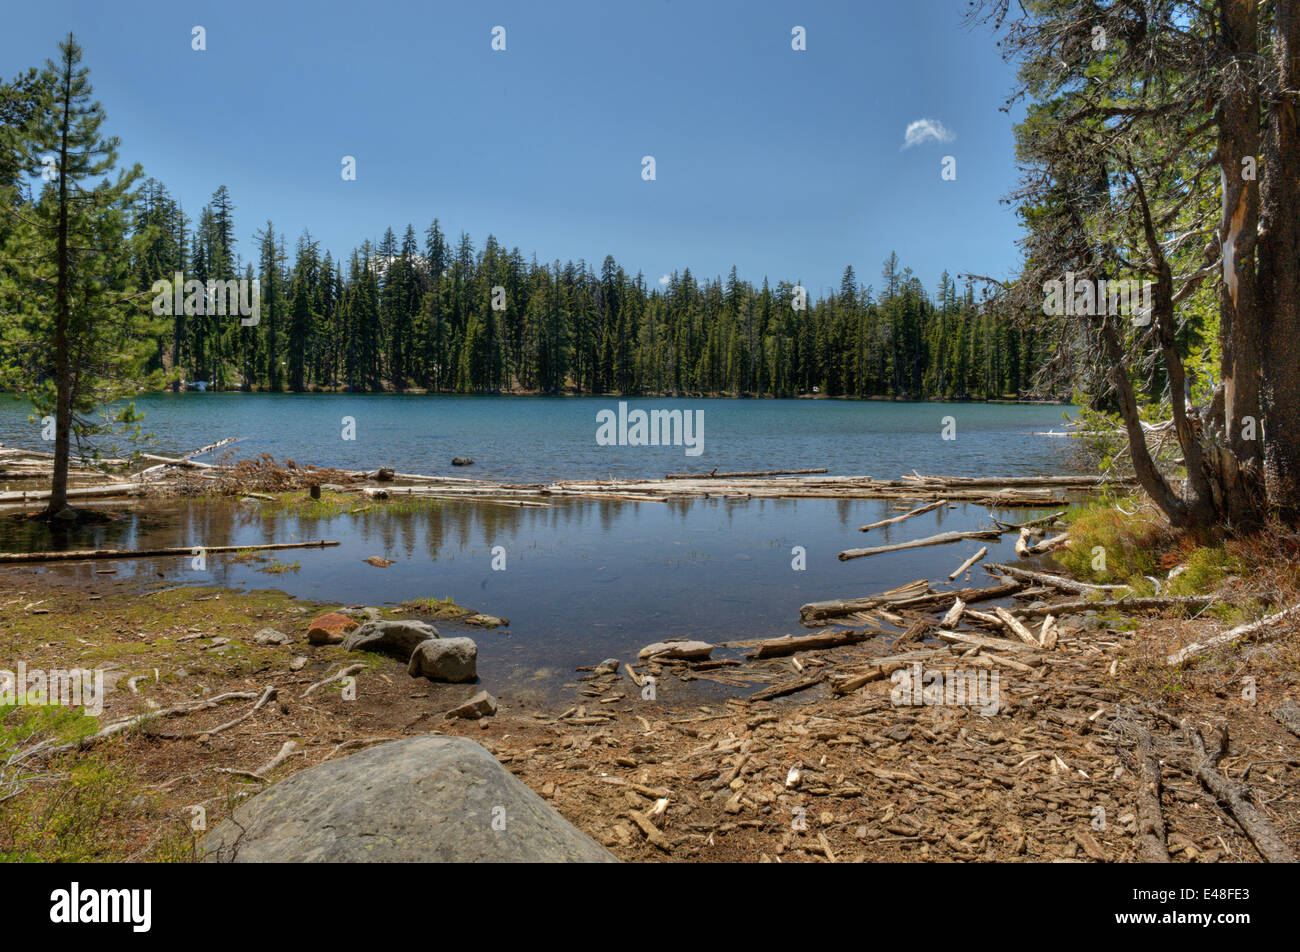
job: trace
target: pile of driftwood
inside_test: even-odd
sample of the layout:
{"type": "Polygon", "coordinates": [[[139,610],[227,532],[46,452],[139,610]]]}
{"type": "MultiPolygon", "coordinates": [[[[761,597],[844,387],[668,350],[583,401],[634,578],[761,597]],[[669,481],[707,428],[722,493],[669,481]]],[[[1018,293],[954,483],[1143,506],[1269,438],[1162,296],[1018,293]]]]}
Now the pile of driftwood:
{"type": "MultiPolygon", "coordinates": [[[[669,474],[662,479],[584,479],[537,483],[516,483],[440,475],[401,473],[382,466],[372,470],[349,470],[308,466],[264,456],[239,460],[227,455],[212,463],[199,460],[240,441],[229,437],[178,456],[137,453],[130,459],[75,459],[69,479],[71,500],[129,500],[146,496],[234,495],[322,487],[337,491],[363,493],[377,499],[412,496],[524,506],[548,506],[567,498],[602,499],[663,504],[672,498],[799,498],[925,500],[929,509],[947,502],[969,502],[1000,509],[1065,506],[1064,492],[1095,492],[1118,483],[1087,476],[1031,476],[976,478],[909,475],[897,480],[880,480],[862,476],[827,476],[825,468],[669,474]]],[[[53,453],[0,447],[0,507],[25,507],[48,500],[53,453]]]]}
{"type": "MultiPolygon", "coordinates": [[[[1093,610],[1115,609],[1125,614],[1173,608],[1205,609],[1212,597],[1137,597],[1124,586],[1100,586],[1018,566],[986,564],[993,585],[936,592],[924,578],[873,596],[805,605],[800,613],[805,625],[827,626],[831,617],[859,627],[830,627],[814,634],[711,645],[695,641],[664,641],[643,649],[633,665],[610,660],[591,668],[580,691],[585,701],[558,716],[559,727],[611,725],[619,716],[621,670],[645,695],[646,685],[673,675],[683,681],[706,680],[753,692],[726,702],[749,727],[784,719],[763,705],[744,714],[748,706],[817,689],[819,710],[878,681],[909,682],[918,672],[969,675],[974,670],[986,670],[993,685],[993,672],[1018,680],[1042,697],[1063,682],[1075,684],[1071,705],[1092,703],[1092,713],[1058,712],[1052,716],[1071,718],[1074,737],[1091,729],[1130,743],[1140,783],[1138,810],[1138,849],[1143,860],[1168,862],[1175,845],[1167,840],[1160,802],[1161,764],[1177,761],[1234,820],[1267,861],[1294,861],[1294,856],[1263,812],[1252,803],[1249,789],[1217,768],[1227,746],[1226,731],[1209,745],[1197,727],[1152,708],[1134,711],[1121,701],[1126,693],[1097,683],[1098,663],[1113,677],[1118,661],[1104,662],[1105,650],[1119,647],[1104,623],[1084,624],[1078,616],[1093,610]],[[1166,720],[1182,731],[1182,739],[1155,740],[1144,722],[1166,720]],[[745,648],[744,659],[713,657],[716,648],[745,648]],[[870,650],[872,640],[893,636],[892,644],[878,653],[870,650]],[[1013,605],[978,609],[972,606],[1011,599],[1013,605]]],[[[1189,646],[1167,659],[1177,666],[1229,642],[1265,637],[1300,612],[1296,606],[1189,646]]],[[[741,814],[743,785],[737,784],[751,758],[761,755],[762,745],[752,740],[730,768],[715,772],[715,787],[730,795],[725,813],[741,814]]],[[[875,778],[942,794],[910,773],[866,768],[875,778]]],[[[1016,704],[1010,693],[995,690],[992,698],[965,699],[986,715],[1016,704]]],[[[854,743],[846,723],[827,721],[826,735],[835,743],[854,743]]],[[[667,852],[669,842],[658,828],[641,829],[650,842],[667,852]]],[[[1058,752],[1052,754],[1051,776],[1072,774],[1058,752]]],[[[1092,838],[1079,841],[1090,858],[1107,858],[1092,838]]],[[[792,767],[785,788],[796,788],[804,771],[792,767]]],[[[981,761],[981,771],[998,773],[997,758],[981,761]]],[[[876,694],[872,702],[895,712],[901,710],[876,694]]],[[[1030,752],[1014,766],[1020,768],[1042,754],[1030,752]]],[[[822,843],[828,859],[835,861],[828,844],[822,843]]],[[[953,797],[954,810],[964,801],[953,797]]]]}

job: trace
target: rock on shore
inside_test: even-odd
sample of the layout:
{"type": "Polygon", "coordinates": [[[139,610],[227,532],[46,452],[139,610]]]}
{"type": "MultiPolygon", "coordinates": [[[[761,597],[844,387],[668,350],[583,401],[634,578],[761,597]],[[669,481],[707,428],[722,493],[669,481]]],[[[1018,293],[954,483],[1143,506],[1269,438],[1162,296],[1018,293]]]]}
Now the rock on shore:
{"type": "Polygon", "coordinates": [[[423,641],[440,638],[437,628],[424,622],[403,620],[369,621],[350,633],[343,642],[343,648],[350,651],[363,650],[385,653],[406,661],[423,641]]]}
{"type": "Polygon", "coordinates": [[[412,677],[422,676],[431,680],[455,683],[470,681],[476,679],[477,646],[472,639],[461,637],[441,639],[433,639],[422,642],[415,648],[409,659],[408,672],[412,677]]]}
{"type": "Polygon", "coordinates": [[[617,862],[613,856],[570,823],[510,773],[481,746],[463,737],[424,736],[389,742],[294,774],[247,801],[203,839],[201,860],[208,862],[617,862]]]}

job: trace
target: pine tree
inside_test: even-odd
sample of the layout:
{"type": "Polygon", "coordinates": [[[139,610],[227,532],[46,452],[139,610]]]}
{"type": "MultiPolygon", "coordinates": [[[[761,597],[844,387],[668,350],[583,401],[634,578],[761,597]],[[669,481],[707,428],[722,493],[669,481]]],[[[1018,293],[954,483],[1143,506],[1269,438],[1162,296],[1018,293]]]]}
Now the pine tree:
{"type": "Polygon", "coordinates": [[[20,207],[5,242],[6,269],[0,277],[0,312],[17,317],[6,321],[0,367],[0,387],[29,396],[38,414],[53,412],[55,418],[53,475],[47,515],[62,519],[77,518],[66,503],[71,440],[104,432],[114,424],[132,427],[138,419],[131,403],[100,424],[89,420],[89,413],[143,386],[159,386],[161,378],[144,372],[159,323],[148,318],[148,294],[135,288],[132,270],[132,211],[139,198],[133,188],[141,175],[138,165],[107,178],[117,165],[117,140],[100,136],[106,113],[93,99],[87,69],[81,65],[82,49],[72,34],[61,44],[58,62],[48,61],[37,80],[35,108],[24,128],[12,132],[21,170],[31,176],[44,175],[46,183],[35,200],[20,207]]]}

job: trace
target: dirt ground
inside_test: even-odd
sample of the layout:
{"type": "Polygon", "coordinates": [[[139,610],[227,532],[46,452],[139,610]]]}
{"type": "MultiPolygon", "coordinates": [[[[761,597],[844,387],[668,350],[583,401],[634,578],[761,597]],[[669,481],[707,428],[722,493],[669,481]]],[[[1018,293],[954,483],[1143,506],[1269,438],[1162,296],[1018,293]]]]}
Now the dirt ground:
{"type": "MultiPolygon", "coordinates": [[[[473,737],[573,823],[627,861],[1128,861],[1146,857],[1150,795],[1143,799],[1143,743],[1158,761],[1161,844],[1174,862],[1258,861],[1262,854],[1232,809],[1197,779],[1201,758],[1179,721],[1199,729],[1212,749],[1224,748],[1215,768],[1247,796],[1293,853],[1300,849],[1300,726],[1279,713],[1300,695],[1295,626],[1268,642],[1211,656],[1188,670],[1165,670],[1162,653],[1222,627],[1212,620],[1083,618],[1062,628],[1056,650],[1018,654],[1018,667],[982,666],[999,674],[997,713],[951,704],[895,705],[897,679],[884,676],[837,696],[824,681],[782,699],[752,702],[732,696],[749,672],[760,682],[870,670],[872,659],[895,653],[888,637],[754,663],[733,650],[718,665],[636,665],[637,679],[657,673],[652,700],[621,663],[615,673],[574,672],[559,703],[548,706],[484,677],[477,685],[444,685],[411,678],[398,660],[307,644],[305,632],[315,614],[340,607],[296,601],[281,593],[162,587],[155,595],[107,575],[75,583],[31,567],[0,568],[0,667],[104,667],[115,682],[99,724],[238,691],[244,696],[175,717],[158,717],[87,747],[48,757],[26,791],[0,805],[0,857],[26,859],[185,860],[195,856],[197,808],[209,828],[270,781],[382,740],[438,732],[473,737]],[[481,689],[501,704],[498,715],[481,721],[446,719],[443,713],[481,689]],[[328,674],[364,662],[352,701],[337,684],[303,692],[328,674]],[[256,646],[252,635],[268,626],[293,638],[287,646],[256,646]],[[288,742],[297,744],[286,760],[261,779],[250,777],[288,742]],[[271,685],[277,694],[248,717],[216,733],[204,733],[246,714],[271,685]]],[[[954,651],[930,667],[960,668],[964,656],[954,651]]]]}

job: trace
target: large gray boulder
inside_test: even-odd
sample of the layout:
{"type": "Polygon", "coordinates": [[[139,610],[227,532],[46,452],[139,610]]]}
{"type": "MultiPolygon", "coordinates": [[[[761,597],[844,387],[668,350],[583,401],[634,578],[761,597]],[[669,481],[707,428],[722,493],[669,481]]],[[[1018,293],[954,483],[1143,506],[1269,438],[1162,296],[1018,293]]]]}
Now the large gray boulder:
{"type": "Polygon", "coordinates": [[[408,673],[413,677],[422,676],[434,681],[459,683],[476,679],[477,646],[473,640],[465,637],[454,637],[443,639],[433,639],[420,643],[411,654],[408,665],[408,673]]]}
{"type": "Polygon", "coordinates": [[[434,626],[416,620],[382,620],[368,622],[353,630],[342,642],[343,648],[350,651],[364,650],[389,654],[406,662],[417,646],[426,640],[440,638],[439,633],[434,626]]]}
{"type": "Polygon", "coordinates": [[[575,827],[504,768],[482,746],[465,738],[429,735],[389,742],[294,774],[247,801],[203,839],[201,860],[209,862],[616,862],[616,858],[575,827]]]}

